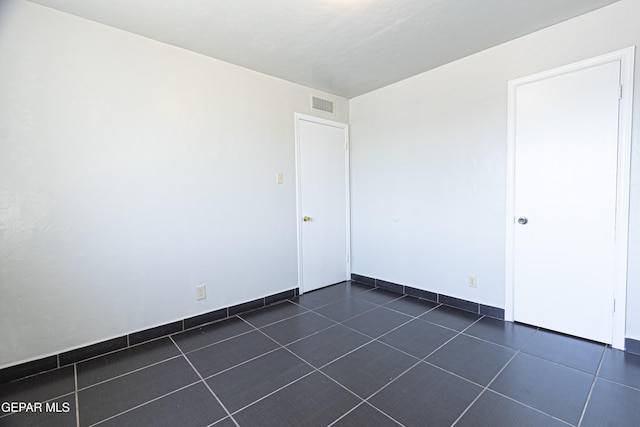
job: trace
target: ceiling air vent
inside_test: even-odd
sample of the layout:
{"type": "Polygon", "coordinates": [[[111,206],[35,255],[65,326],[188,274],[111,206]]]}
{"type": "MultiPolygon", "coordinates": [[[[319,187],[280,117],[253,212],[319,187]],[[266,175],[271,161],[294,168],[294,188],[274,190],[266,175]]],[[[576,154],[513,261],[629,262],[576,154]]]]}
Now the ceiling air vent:
{"type": "Polygon", "coordinates": [[[326,112],[327,113],[334,114],[334,102],[326,99],[321,98],[314,96],[311,97],[312,103],[312,109],[318,111],[326,112]]]}

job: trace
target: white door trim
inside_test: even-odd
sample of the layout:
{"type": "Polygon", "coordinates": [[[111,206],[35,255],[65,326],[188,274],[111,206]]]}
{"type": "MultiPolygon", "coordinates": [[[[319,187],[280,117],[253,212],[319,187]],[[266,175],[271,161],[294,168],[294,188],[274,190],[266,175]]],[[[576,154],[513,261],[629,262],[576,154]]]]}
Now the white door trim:
{"type": "Polygon", "coordinates": [[[592,67],[616,61],[621,61],[621,74],[620,78],[622,89],[619,114],[616,203],[615,262],[614,293],[615,309],[613,313],[612,347],[624,350],[626,319],[626,311],[628,243],[631,144],[633,88],[633,82],[635,58],[635,45],[628,48],[565,66],[509,81],[508,86],[508,113],[506,199],[506,244],[505,275],[505,320],[514,321],[514,236],[515,214],[514,210],[515,194],[514,182],[515,176],[515,150],[516,90],[518,86],[592,67]]]}
{"type": "Polygon", "coordinates": [[[300,132],[299,125],[301,121],[311,122],[330,126],[343,129],[345,140],[345,179],[346,209],[345,213],[346,229],[346,273],[345,280],[349,280],[351,272],[350,235],[350,185],[349,180],[350,176],[349,137],[349,129],[347,124],[342,123],[316,117],[300,113],[295,113],[295,147],[296,169],[296,213],[297,235],[298,275],[298,286],[301,294],[307,291],[303,282],[302,232],[302,200],[301,177],[300,170],[301,166],[300,149],[300,142],[299,138],[300,132]]]}

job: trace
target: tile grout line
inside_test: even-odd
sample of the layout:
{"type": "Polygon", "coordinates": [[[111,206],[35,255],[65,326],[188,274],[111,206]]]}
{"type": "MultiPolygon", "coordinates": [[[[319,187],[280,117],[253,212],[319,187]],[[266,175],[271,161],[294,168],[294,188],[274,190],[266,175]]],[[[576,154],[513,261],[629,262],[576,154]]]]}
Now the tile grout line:
{"type": "Polygon", "coordinates": [[[519,353],[520,355],[520,350],[517,350],[512,356],[505,364],[496,374],[487,385],[483,386],[482,390],[456,419],[452,424],[451,427],[455,426],[460,420],[469,410],[480,398],[489,388],[489,387],[495,380],[506,368],[515,358],[519,353]]]}
{"type": "Polygon", "coordinates": [[[364,400],[360,403],[327,426],[327,427],[331,427],[354,411],[363,406],[367,406],[372,408],[398,424],[399,426],[404,427],[406,426],[391,416],[387,414],[378,408],[372,405],[364,400]]]}
{"type": "Polygon", "coordinates": [[[480,341],[498,346],[502,348],[515,351],[519,351],[520,348],[516,348],[510,347],[506,345],[498,343],[467,333],[462,333],[467,337],[472,338],[480,341]]]}
{"type": "Polygon", "coordinates": [[[366,404],[363,400],[351,409],[329,424],[328,425],[327,427],[331,427],[333,426],[342,419],[349,415],[349,414],[353,412],[357,409],[366,404]]]}
{"type": "Polygon", "coordinates": [[[116,375],[100,381],[86,386],[78,389],[78,392],[83,391],[88,389],[111,381],[146,369],[178,358],[182,355],[179,354],[178,355],[172,356],[163,360],[155,362],[149,364],[126,372],[116,375]]]}
{"type": "MultiPolygon", "coordinates": [[[[251,333],[254,330],[247,330],[249,331],[242,332],[215,342],[183,352],[186,355],[218,344],[232,339],[237,337],[251,333]]],[[[178,345],[173,339],[173,335],[169,336],[169,337],[174,343],[174,344],[178,345]]],[[[234,316],[241,320],[238,316],[234,316]]],[[[254,328],[256,328],[252,325],[249,325],[254,328]]],[[[179,348],[179,349],[182,353],[182,349],[179,348]]],[[[233,318],[228,318],[231,319],[233,318]]]]}
{"type": "Polygon", "coordinates": [[[472,323],[445,342],[423,358],[418,360],[415,364],[412,365],[407,369],[399,374],[391,381],[386,384],[375,392],[366,398],[364,401],[368,403],[371,398],[378,394],[383,390],[396,381],[405,374],[412,369],[417,366],[421,363],[425,363],[427,358],[439,350],[458,336],[462,334],[464,330],[468,329],[483,318],[485,316],[481,316],[472,323]]]}
{"type": "Polygon", "coordinates": [[[271,350],[270,350],[253,357],[244,361],[224,369],[220,371],[205,377],[204,378],[203,376],[204,380],[208,380],[222,374],[227,372],[235,368],[249,363],[261,357],[272,353],[280,349],[281,348],[276,348],[271,350]]]}
{"type": "MultiPolygon", "coordinates": [[[[283,318],[261,326],[255,325],[249,320],[244,317],[243,316],[244,313],[236,315],[239,318],[248,323],[253,327],[257,329],[266,327],[274,325],[278,323],[298,317],[305,314],[312,310],[306,309],[307,311],[283,318]]],[[[260,311],[258,310],[254,311],[249,313],[254,313],[260,311]]]]}
{"type": "Polygon", "coordinates": [[[605,345],[596,371],[586,400],[578,422],[576,427],[580,427],[584,419],[585,414],[597,381],[599,373],[603,364],[606,353],[607,348],[605,345]]]}
{"type": "Polygon", "coordinates": [[[499,371],[487,385],[483,389],[479,395],[474,399],[453,423],[452,426],[453,427],[475,403],[486,391],[490,386],[497,378],[510,364],[521,352],[522,348],[524,348],[530,341],[533,337],[537,331],[537,328],[522,345],[517,349],[515,353],[503,367],[499,371]]]}
{"type": "Polygon", "coordinates": [[[572,424],[555,416],[545,412],[539,409],[527,404],[517,400],[514,398],[499,392],[492,389],[490,389],[487,391],[502,397],[515,403],[519,405],[523,406],[536,412],[549,417],[557,421],[572,427],[576,426],[572,424]]]}
{"type": "MultiPolygon", "coordinates": [[[[440,325],[434,323],[406,313],[400,312],[400,314],[406,315],[411,318],[402,324],[383,334],[376,338],[373,338],[348,326],[341,322],[337,324],[345,327],[370,339],[371,340],[337,358],[316,369],[316,370],[360,399],[362,398],[346,387],[320,370],[321,369],[336,361],[341,359],[367,345],[374,341],[384,345],[402,353],[415,359],[418,359],[416,363],[412,365],[406,370],[401,373],[394,379],[365,399],[362,400],[377,410],[397,422],[394,418],[385,413],[375,406],[368,403],[368,400],[408,371],[422,362],[428,363],[429,365],[460,378],[473,384],[473,382],[465,378],[425,361],[426,357],[427,358],[458,336],[487,316],[474,313],[471,313],[480,316],[475,320],[460,331],[459,331],[440,325]],[[420,320],[445,329],[451,330],[456,333],[456,334],[440,346],[434,350],[422,359],[396,348],[389,344],[379,341],[380,338],[405,325],[415,320],[420,320]]],[[[384,307],[386,306],[377,304],[378,306],[343,321],[344,322],[364,314],[377,308],[384,307]]],[[[445,305],[438,302],[435,307],[430,308],[420,315],[421,316],[438,308],[445,305]]],[[[330,328],[326,328],[292,342],[286,345],[289,345],[330,328]]],[[[311,311],[334,322],[335,320],[315,311],[314,309],[308,309],[311,311]]],[[[398,300],[403,297],[400,297],[389,301],[385,304],[398,300]]],[[[309,363],[294,353],[292,353],[306,363],[309,363]]],[[[319,308],[321,308],[331,304],[327,304],[319,308]]],[[[285,348],[291,352],[286,346],[285,348]]],[[[396,310],[388,309],[392,311],[396,310]]],[[[353,411],[356,408],[352,408],[353,411]]],[[[280,345],[282,344],[275,342],[280,345]]]]}
{"type": "MultiPolygon", "coordinates": [[[[478,322],[486,316],[473,313],[479,316],[476,320],[466,327],[461,331],[456,330],[421,318],[424,315],[446,305],[437,302],[435,307],[431,307],[419,316],[415,316],[389,308],[384,305],[379,305],[376,307],[356,315],[337,323],[336,324],[344,327],[361,335],[370,339],[370,341],[319,367],[321,369],[334,362],[341,359],[346,356],[375,341],[413,358],[423,360],[416,356],[406,352],[380,340],[384,336],[415,320],[422,321],[438,327],[449,330],[456,333],[451,339],[456,337],[478,322]],[[372,337],[343,323],[381,307],[388,308],[386,309],[411,317],[409,320],[386,332],[377,337],[372,337]]],[[[328,327],[287,344],[287,346],[296,342],[300,341],[330,328],[328,327]]],[[[321,313],[317,313],[314,309],[307,309],[334,322],[335,320],[321,313]]],[[[450,339],[425,357],[428,357],[450,341],[450,339]]],[[[385,303],[387,304],[405,297],[403,296],[385,303]]],[[[447,372],[457,376],[458,375],[445,370],[447,372]]],[[[441,368],[429,363],[431,365],[440,369],[441,368]]],[[[452,307],[458,310],[465,311],[454,307],[452,307]]],[[[468,379],[460,377],[468,381],[468,379]]],[[[325,307],[330,304],[321,307],[325,307]]]]}
{"type": "MultiPolygon", "coordinates": [[[[324,304],[311,308],[312,307],[307,307],[291,299],[286,300],[290,302],[306,309],[312,311],[323,308],[329,305],[337,303],[354,297],[359,294],[363,294],[374,290],[379,288],[372,287],[368,289],[360,292],[353,293],[345,297],[340,297],[328,303],[324,304]]],[[[298,298],[298,299],[306,294],[302,294],[292,299],[298,298]]],[[[334,285],[331,285],[326,287],[318,289],[317,290],[325,289],[330,287],[334,285]]],[[[316,290],[308,292],[310,293],[316,291],[316,290]]],[[[364,300],[363,301],[371,302],[372,301],[364,300]]],[[[374,303],[372,303],[378,305],[380,304],[374,303]]]]}
{"type": "MultiPolygon", "coordinates": [[[[590,375],[595,375],[594,373],[583,369],[556,361],[543,356],[527,352],[525,349],[526,346],[536,333],[541,331],[544,332],[549,332],[546,330],[542,329],[538,327],[532,335],[527,341],[527,342],[520,347],[522,353],[535,358],[563,367],[567,368],[584,373],[590,375]]],[[[589,342],[588,340],[584,340],[579,337],[567,336],[567,337],[583,342],[589,342]]],[[[593,343],[599,346],[603,346],[605,350],[608,345],[601,343],[593,343]]],[[[599,371],[600,361],[596,370],[596,374],[599,371]]],[[[563,337],[565,335],[559,334],[563,337]]]]}
{"type": "Polygon", "coordinates": [[[122,415],[130,412],[166,397],[193,386],[199,383],[199,380],[192,383],[183,386],[164,394],[151,399],[145,402],[139,404],[120,412],[98,421],[88,426],[91,427],[102,424],[107,421],[114,419],[122,415]]]}
{"type": "MultiPolygon", "coordinates": [[[[278,350],[283,349],[289,352],[301,360],[312,368],[311,371],[292,381],[288,383],[244,406],[233,412],[234,415],[253,405],[267,398],[292,384],[296,383],[318,371],[319,370],[305,360],[301,358],[261,330],[258,329],[256,330],[279,346],[279,347],[269,352],[270,353],[278,350]]],[[[268,353],[263,354],[253,359],[254,360],[268,353]]]]}
{"type": "MultiPolygon", "coordinates": [[[[353,408],[331,423],[331,425],[338,421],[361,405],[365,403],[365,400],[354,392],[331,377],[319,369],[325,366],[339,359],[339,358],[326,364],[319,368],[317,368],[285,346],[281,344],[261,330],[258,330],[265,336],[270,339],[294,356],[299,359],[312,368],[310,372],[295,380],[266,395],[233,413],[235,414],[249,407],[287,387],[317,372],[325,377],[354,396],[361,401],[353,408]]],[[[379,409],[374,407],[377,410],[393,420],[396,421],[396,420],[379,409]]],[[[372,340],[357,348],[359,349],[373,341],[372,340]]],[[[347,354],[357,350],[356,348],[347,354]]],[[[346,354],[340,357],[341,358],[347,355],[346,354]]],[[[327,327],[323,330],[329,329],[327,327]]]]}
{"type": "Polygon", "coordinates": [[[72,362],[51,370],[38,373],[25,377],[21,378],[15,381],[29,378],[45,373],[71,366],[77,364],[82,364],[86,362],[101,358],[102,357],[115,354],[119,352],[137,348],[137,347],[154,342],[157,342],[169,337],[169,335],[159,337],[155,338],[149,340],[134,344],[133,345],[115,349],[89,357],[72,362]]]}
{"type": "Polygon", "coordinates": [[[211,388],[202,376],[186,355],[179,347],[172,337],[169,337],[172,341],[179,349],[183,358],[188,362],[191,367],[198,376],[200,380],[209,391],[211,394],[221,406],[227,415],[236,426],[240,427],[229,411],[217,395],[211,388]]]}
{"type": "Polygon", "coordinates": [[[573,427],[573,425],[541,410],[503,394],[489,388],[498,377],[510,364],[519,354],[525,354],[532,356],[527,353],[522,352],[522,348],[526,346],[539,329],[536,330],[519,349],[517,349],[515,354],[507,362],[486,386],[483,386],[483,389],[480,393],[467,407],[454,422],[450,427],[454,427],[460,420],[480,398],[488,390],[491,392],[506,398],[516,403],[561,422],[573,427]]]}
{"type": "Polygon", "coordinates": [[[75,398],[75,405],[76,427],[80,427],[79,410],[80,412],[79,403],[79,399],[78,380],[77,363],[74,363],[74,376],[75,394],[74,392],[75,398]]]}
{"type": "Polygon", "coordinates": [[[609,379],[605,377],[597,377],[602,381],[610,383],[638,392],[640,392],[640,387],[637,387],[631,386],[627,384],[621,383],[611,379],[609,379]]]}
{"type": "MultiPolygon", "coordinates": [[[[419,318],[413,317],[405,313],[400,313],[411,317],[410,320],[381,335],[377,338],[372,337],[345,324],[340,322],[338,322],[331,326],[315,332],[299,339],[286,344],[286,346],[293,344],[329,329],[336,326],[342,326],[369,339],[369,341],[332,360],[317,368],[319,370],[338,360],[339,360],[367,345],[374,341],[394,349],[413,358],[419,359],[419,358],[404,351],[396,348],[377,339],[405,325],[419,318]]],[[[380,306],[351,317],[342,322],[345,322],[373,310],[384,306],[380,306]]],[[[313,312],[335,323],[336,321],[323,314],[313,312]]],[[[437,306],[427,311],[427,312],[437,308],[437,306]]]]}

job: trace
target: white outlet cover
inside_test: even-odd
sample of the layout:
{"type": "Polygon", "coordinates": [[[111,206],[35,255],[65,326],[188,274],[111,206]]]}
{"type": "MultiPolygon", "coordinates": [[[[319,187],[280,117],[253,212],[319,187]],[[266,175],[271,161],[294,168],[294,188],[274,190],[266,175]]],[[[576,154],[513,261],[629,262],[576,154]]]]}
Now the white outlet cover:
{"type": "Polygon", "coordinates": [[[201,300],[206,299],[206,287],[205,285],[201,285],[196,287],[196,294],[197,300],[201,300]]]}
{"type": "Polygon", "coordinates": [[[477,277],[474,275],[469,275],[468,278],[468,286],[471,287],[476,288],[477,286],[477,277]]]}

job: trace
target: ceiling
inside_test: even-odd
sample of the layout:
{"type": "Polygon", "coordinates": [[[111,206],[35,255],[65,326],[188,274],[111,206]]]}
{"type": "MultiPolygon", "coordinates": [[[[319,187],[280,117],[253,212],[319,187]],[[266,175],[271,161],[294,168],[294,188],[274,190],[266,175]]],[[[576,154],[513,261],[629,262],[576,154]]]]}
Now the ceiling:
{"type": "Polygon", "coordinates": [[[354,97],[480,51],[618,1],[614,0],[29,0],[81,17],[313,88],[348,98],[354,97]]]}

